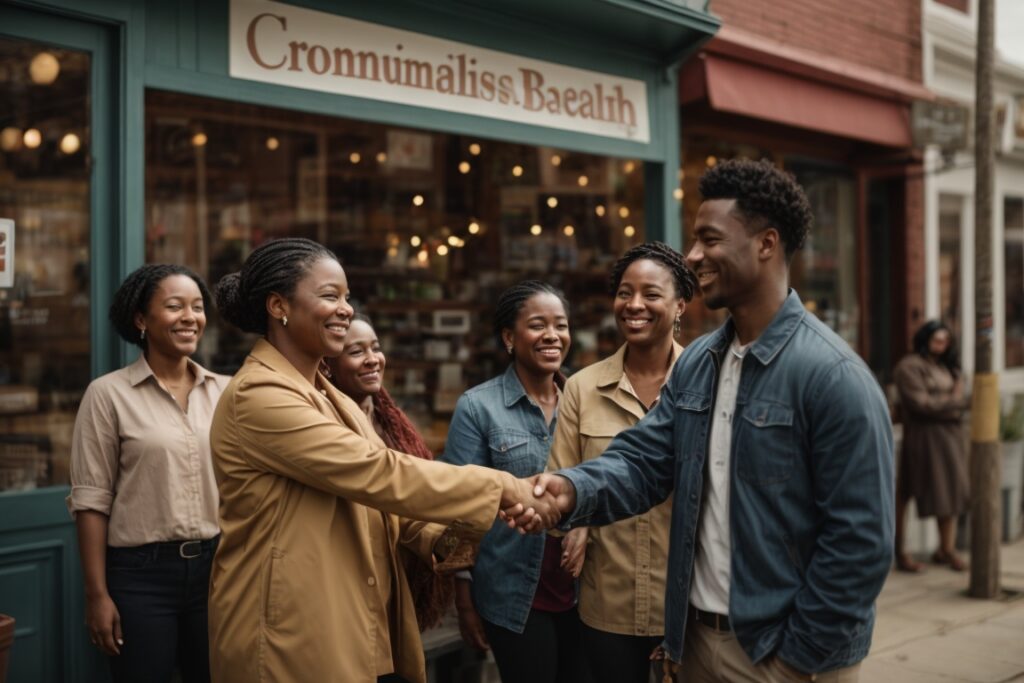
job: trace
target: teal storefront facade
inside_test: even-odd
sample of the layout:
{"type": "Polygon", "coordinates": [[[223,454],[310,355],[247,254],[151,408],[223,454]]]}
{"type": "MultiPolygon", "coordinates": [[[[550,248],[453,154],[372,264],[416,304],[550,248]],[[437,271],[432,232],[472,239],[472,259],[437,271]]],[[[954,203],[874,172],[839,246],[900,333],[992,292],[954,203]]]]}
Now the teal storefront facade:
{"type": "MultiPolygon", "coordinates": [[[[372,316],[378,312],[396,355],[393,379],[408,411],[440,444],[452,395],[478,380],[476,369],[493,367],[477,335],[489,296],[509,279],[556,270],[567,284],[593,289],[602,268],[636,239],[658,239],[681,246],[677,65],[714,33],[719,23],[698,3],[646,0],[340,2],[297,0],[286,6],[453,43],[568,73],[590,72],[641,86],[646,101],[629,105],[645,120],[646,135],[590,133],[585,125],[549,125],[534,116],[569,109],[568,99],[555,106],[535,79],[531,109],[517,117],[338,93],[235,75],[231,18],[243,2],[72,0],[4,3],[0,11],[0,122],[0,217],[14,220],[9,283],[0,282],[0,530],[0,612],[17,618],[8,681],[105,681],[105,663],[93,652],[82,624],[84,603],[74,527],[66,511],[70,433],[77,401],[88,381],[135,358],[105,321],[113,292],[125,274],[148,260],[181,260],[214,281],[259,240],[287,233],[318,237],[341,252],[350,280],[374,278],[359,294],[372,316]],[[428,330],[411,340],[410,327],[428,330]],[[279,201],[267,197],[287,186],[279,201]]],[[[581,297],[580,366],[604,351],[599,292],[581,297]]],[[[228,330],[211,341],[202,362],[227,372],[237,362],[228,330]]],[[[303,58],[306,69],[328,70],[330,48],[314,56],[307,50],[261,53],[268,64],[303,58]]]]}

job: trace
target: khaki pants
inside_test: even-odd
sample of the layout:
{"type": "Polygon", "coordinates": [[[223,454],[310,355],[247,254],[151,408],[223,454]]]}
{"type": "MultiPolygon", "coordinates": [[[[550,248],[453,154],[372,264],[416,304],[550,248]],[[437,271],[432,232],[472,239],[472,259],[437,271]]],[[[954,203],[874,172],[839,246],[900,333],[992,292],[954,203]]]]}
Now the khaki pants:
{"type": "MultiPolygon", "coordinates": [[[[755,666],[741,647],[732,632],[721,632],[691,620],[687,628],[683,661],[677,678],[682,683],[794,683],[803,679],[795,677],[773,655],[755,666]]],[[[849,667],[818,674],[815,680],[821,683],[858,683],[860,663],[849,667]]]]}

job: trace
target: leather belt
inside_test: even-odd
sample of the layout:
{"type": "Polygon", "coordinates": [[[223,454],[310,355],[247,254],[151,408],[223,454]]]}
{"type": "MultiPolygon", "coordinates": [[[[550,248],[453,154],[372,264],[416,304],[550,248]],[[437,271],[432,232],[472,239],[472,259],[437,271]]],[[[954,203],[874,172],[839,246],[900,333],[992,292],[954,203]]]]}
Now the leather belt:
{"type": "Polygon", "coordinates": [[[731,631],[730,623],[728,616],[701,610],[690,604],[689,611],[690,618],[705,626],[721,632],[727,632],[731,631]]]}

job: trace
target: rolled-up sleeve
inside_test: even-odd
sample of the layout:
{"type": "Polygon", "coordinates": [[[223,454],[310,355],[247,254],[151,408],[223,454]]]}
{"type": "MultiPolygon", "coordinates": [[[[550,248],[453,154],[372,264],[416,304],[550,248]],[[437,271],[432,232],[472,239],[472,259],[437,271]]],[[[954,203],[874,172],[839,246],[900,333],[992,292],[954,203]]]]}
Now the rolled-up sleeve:
{"type": "Polygon", "coordinates": [[[109,516],[114,497],[114,488],[117,478],[119,459],[119,440],[116,414],[111,400],[100,385],[93,383],[86,390],[77,413],[73,434],[70,465],[71,492],[65,501],[73,519],[79,510],[93,510],[109,516]]]}

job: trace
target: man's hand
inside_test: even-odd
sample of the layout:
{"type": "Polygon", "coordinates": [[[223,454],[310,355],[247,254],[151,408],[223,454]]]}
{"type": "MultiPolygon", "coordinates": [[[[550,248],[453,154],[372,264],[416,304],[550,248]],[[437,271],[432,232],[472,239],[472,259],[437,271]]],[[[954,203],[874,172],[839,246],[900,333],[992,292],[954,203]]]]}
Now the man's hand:
{"type": "MultiPolygon", "coordinates": [[[[536,527],[530,530],[539,530],[556,526],[560,518],[561,514],[557,507],[555,497],[542,491],[538,493],[534,488],[535,477],[528,479],[517,479],[510,475],[506,476],[499,515],[502,519],[507,521],[510,528],[519,528],[512,520],[522,518],[535,521],[536,527]]],[[[526,529],[520,528],[520,533],[527,533],[526,529]]]]}
{"type": "Polygon", "coordinates": [[[522,506],[523,510],[514,506],[503,510],[501,515],[507,522],[510,528],[517,528],[522,533],[535,533],[554,527],[561,515],[571,512],[576,507],[576,493],[574,485],[565,477],[555,474],[545,473],[532,477],[525,481],[533,485],[531,493],[535,500],[550,498],[557,514],[552,522],[550,517],[543,514],[539,503],[537,509],[522,506]]]}

